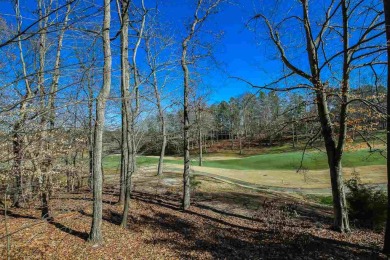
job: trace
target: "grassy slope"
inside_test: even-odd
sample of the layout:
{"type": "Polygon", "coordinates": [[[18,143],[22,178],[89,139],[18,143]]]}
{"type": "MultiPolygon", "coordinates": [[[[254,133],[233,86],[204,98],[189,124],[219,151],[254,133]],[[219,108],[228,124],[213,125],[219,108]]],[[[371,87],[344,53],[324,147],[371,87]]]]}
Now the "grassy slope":
{"type": "MultiPolygon", "coordinates": [[[[269,154],[253,156],[241,159],[231,160],[207,161],[203,165],[210,167],[225,168],[243,170],[294,170],[298,168],[300,164],[302,156],[302,152],[288,152],[290,153],[269,154]]],[[[381,155],[376,153],[372,154],[369,153],[365,150],[346,152],[343,158],[343,167],[352,167],[374,165],[381,165],[385,164],[385,160],[381,155]]],[[[303,165],[306,169],[315,170],[325,169],[328,167],[326,155],[324,153],[312,152],[305,155],[303,165]]]]}
{"type": "MultiPolygon", "coordinates": [[[[239,159],[219,160],[213,161],[205,159],[204,166],[209,167],[230,169],[243,170],[294,170],[299,167],[302,156],[302,152],[290,152],[286,153],[282,153],[266,154],[247,157],[239,159]]],[[[385,165],[385,160],[379,153],[370,153],[366,150],[345,152],[343,158],[343,167],[353,167],[375,165],[385,165]]],[[[313,170],[327,169],[327,161],[325,153],[315,152],[310,152],[305,155],[303,166],[308,169],[313,170]]],[[[120,156],[116,155],[111,155],[104,158],[104,167],[107,169],[113,169],[119,167],[120,156]]],[[[151,157],[139,156],[138,161],[139,165],[157,164],[159,158],[151,157]]],[[[164,160],[168,163],[182,164],[182,160],[164,160]]],[[[196,161],[193,161],[194,165],[196,165],[196,161]]]]}
{"type": "MultiPolygon", "coordinates": [[[[108,155],[103,158],[103,165],[104,169],[110,171],[109,173],[111,173],[113,171],[118,171],[119,173],[120,167],[120,155],[108,155]]],[[[139,156],[138,158],[137,156],[137,165],[140,166],[153,165],[157,165],[158,161],[158,158],[154,157],[139,156]]]]}

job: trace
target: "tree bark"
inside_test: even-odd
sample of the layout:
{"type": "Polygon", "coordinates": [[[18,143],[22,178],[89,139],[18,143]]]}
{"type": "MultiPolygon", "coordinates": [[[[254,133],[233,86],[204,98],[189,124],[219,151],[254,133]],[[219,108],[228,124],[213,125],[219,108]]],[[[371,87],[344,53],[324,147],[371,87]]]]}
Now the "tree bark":
{"type": "Polygon", "coordinates": [[[201,110],[199,106],[198,111],[198,139],[199,157],[199,166],[202,166],[203,164],[203,153],[202,140],[201,117],[201,110]]]}
{"type": "MultiPolygon", "coordinates": [[[[183,117],[184,122],[183,131],[184,129],[183,138],[184,161],[183,182],[183,195],[182,206],[183,210],[187,210],[190,205],[190,153],[189,138],[189,79],[189,70],[187,64],[187,55],[188,43],[191,38],[191,34],[182,42],[182,53],[181,62],[182,68],[184,75],[184,104],[183,102],[184,119],[183,117]]],[[[193,32],[195,29],[196,23],[193,23],[193,32]]]]}
{"type": "Polygon", "coordinates": [[[22,139],[19,134],[20,128],[20,124],[16,123],[13,129],[14,132],[13,137],[13,154],[14,158],[13,165],[13,170],[14,182],[12,196],[12,205],[16,207],[21,207],[21,198],[23,194],[23,183],[21,166],[22,164],[22,150],[23,144],[22,139]]]}
{"type": "Polygon", "coordinates": [[[129,16],[128,12],[129,10],[129,0],[124,0],[120,5],[117,0],[118,8],[118,12],[120,17],[121,27],[120,39],[121,43],[121,88],[122,108],[121,112],[122,116],[122,125],[121,148],[121,164],[120,185],[119,204],[124,204],[126,200],[126,193],[127,177],[130,169],[129,168],[130,161],[129,160],[129,122],[130,118],[129,113],[130,107],[129,86],[130,82],[129,71],[129,62],[128,53],[129,43],[128,38],[129,16]]]}
{"type": "Polygon", "coordinates": [[[49,195],[50,181],[51,179],[48,172],[50,161],[44,151],[48,149],[46,142],[47,136],[47,116],[46,112],[51,112],[47,110],[46,102],[45,98],[46,94],[44,83],[45,79],[44,77],[45,69],[45,61],[47,49],[46,40],[47,42],[47,31],[48,17],[43,18],[47,9],[44,11],[43,3],[42,0],[38,1],[39,16],[41,20],[39,24],[39,27],[42,31],[39,38],[39,57],[38,61],[39,63],[39,67],[37,75],[37,85],[40,97],[40,111],[42,114],[39,127],[41,132],[40,132],[38,149],[37,154],[38,163],[37,165],[39,180],[40,178],[39,184],[41,192],[41,215],[42,219],[48,220],[52,220],[50,208],[50,200],[49,195]]]}
{"type": "Polygon", "coordinates": [[[328,161],[331,161],[330,166],[330,171],[332,187],[333,204],[334,216],[335,216],[334,221],[334,227],[336,231],[343,232],[350,232],[349,222],[345,192],[343,181],[341,161],[341,158],[337,158],[329,159],[328,157],[328,161]]]}
{"type": "Polygon", "coordinates": [[[101,231],[102,219],[102,191],[103,187],[102,172],[102,147],[105,118],[105,108],[107,99],[109,96],[111,84],[111,70],[112,62],[110,42],[110,25],[111,15],[110,0],[104,0],[103,36],[103,50],[104,56],[103,79],[103,85],[98,97],[96,105],[96,117],[94,137],[93,155],[94,159],[93,165],[94,169],[93,174],[93,216],[91,229],[89,237],[89,240],[94,243],[100,243],[103,239],[101,231]]]}
{"type": "MultiPolygon", "coordinates": [[[[167,140],[165,126],[165,122],[161,124],[162,134],[162,143],[161,147],[159,160],[158,164],[158,168],[157,175],[159,176],[163,174],[163,164],[165,153],[166,146],[167,144],[167,140]]],[[[164,120],[163,118],[162,120],[164,120]]]]}
{"type": "Polygon", "coordinates": [[[121,148],[121,159],[120,180],[120,187],[118,204],[122,205],[124,203],[126,190],[126,176],[128,169],[128,157],[127,140],[127,126],[126,128],[127,123],[125,117],[126,117],[125,112],[123,106],[122,109],[122,127],[121,148]]]}
{"type": "MultiPolygon", "coordinates": [[[[126,228],[127,226],[128,218],[130,203],[131,196],[132,180],[132,176],[136,169],[136,160],[135,140],[132,136],[134,135],[134,129],[132,126],[127,137],[130,142],[128,145],[129,154],[128,161],[129,163],[128,168],[128,172],[126,173],[125,180],[126,185],[125,186],[125,198],[123,211],[122,216],[121,226],[122,228],[126,228]]],[[[134,123],[130,125],[134,126],[134,123]]]]}
{"type": "MultiPolygon", "coordinates": [[[[133,94],[131,98],[129,95],[129,86],[125,92],[125,105],[127,128],[126,142],[128,153],[128,160],[127,172],[125,178],[126,184],[124,206],[122,216],[121,226],[126,229],[131,196],[132,176],[136,169],[136,156],[137,152],[135,124],[139,111],[139,92],[140,82],[136,60],[138,49],[142,40],[144,31],[147,11],[145,8],[144,1],[141,0],[143,13],[140,28],[137,34],[138,36],[133,52],[132,59],[134,84],[131,93],[133,94]],[[135,102],[135,108],[132,107],[131,102],[133,99],[135,102]]],[[[121,31],[121,39],[124,43],[124,47],[128,46],[128,24],[129,18],[128,16],[129,0],[124,0],[122,3],[122,22],[124,27],[121,31]]],[[[125,49],[122,56],[123,57],[122,61],[126,62],[122,64],[127,68],[128,60],[128,53],[125,49]]],[[[128,85],[127,81],[128,74],[124,74],[125,78],[126,88],[128,85]]]]}
{"type": "Polygon", "coordinates": [[[89,168],[89,172],[88,185],[92,190],[93,184],[93,174],[94,166],[93,168],[94,158],[93,154],[94,136],[93,113],[93,92],[91,82],[90,83],[91,79],[88,71],[88,79],[87,77],[88,83],[87,81],[88,89],[88,148],[89,168]]]}
{"type": "Polygon", "coordinates": [[[350,230],[349,225],[347,207],[345,196],[344,184],[343,183],[341,160],[341,155],[342,155],[336,146],[336,143],[333,136],[333,130],[329,114],[325,91],[323,86],[317,86],[324,91],[317,93],[317,107],[323,136],[327,153],[328,160],[328,164],[330,171],[331,183],[333,200],[334,218],[334,229],[341,232],[347,232],[350,230]]]}
{"type": "Polygon", "coordinates": [[[165,118],[163,109],[161,105],[161,101],[159,91],[158,93],[158,89],[156,71],[153,72],[154,88],[155,94],[157,102],[157,106],[158,108],[161,126],[162,144],[161,143],[160,155],[158,164],[158,168],[157,175],[162,175],[163,173],[163,164],[167,142],[166,129],[165,118]]]}

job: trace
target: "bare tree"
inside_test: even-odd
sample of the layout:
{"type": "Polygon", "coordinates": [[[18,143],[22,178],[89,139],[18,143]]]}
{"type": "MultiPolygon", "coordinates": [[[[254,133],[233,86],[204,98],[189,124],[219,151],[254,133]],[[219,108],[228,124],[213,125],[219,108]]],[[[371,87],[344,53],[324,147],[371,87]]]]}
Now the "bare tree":
{"type": "Polygon", "coordinates": [[[13,151],[14,157],[13,170],[13,174],[15,178],[14,186],[13,199],[13,205],[19,208],[21,201],[20,201],[24,191],[22,173],[23,148],[26,138],[21,135],[20,132],[24,125],[27,118],[27,111],[28,102],[32,99],[33,93],[27,75],[27,68],[26,63],[24,59],[24,55],[20,32],[21,31],[22,19],[20,13],[20,5],[18,0],[15,0],[15,10],[17,22],[18,38],[18,44],[20,59],[22,67],[25,87],[25,93],[26,93],[20,103],[19,115],[13,127],[13,151]]]}
{"type": "MultiPolygon", "coordinates": [[[[46,110],[47,110],[43,116],[45,122],[48,121],[49,125],[49,134],[52,138],[54,133],[55,127],[55,122],[56,114],[55,101],[58,90],[58,87],[60,75],[60,65],[61,53],[63,45],[63,40],[66,28],[67,28],[68,19],[71,9],[70,1],[68,4],[63,24],[58,37],[54,68],[53,73],[53,77],[50,88],[49,92],[49,96],[46,110]],[[45,118],[48,117],[48,119],[45,118]]],[[[46,180],[47,183],[43,190],[43,195],[42,203],[43,201],[42,212],[42,217],[46,218],[51,219],[52,217],[50,213],[50,206],[51,182],[51,177],[47,175],[46,180]]],[[[48,158],[47,167],[46,171],[51,173],[53,165],[53,158],[49,156],[48,158]]],[[[53,145],[49,143],[45,149],[51,150],[55,149],[53,145]]]]}
{"type": "MultiPolygon", "coordinates": [[[[136,137],[136,118],[138,117],[140,108],[140,99],[139,90],[141,83],[139,72],[137,64],[137,56],[139,47],[144,36],[144,32],[147,13],[147,9],[145,7],[144,0],[141,0],[141,20],[139,29],[136,29],[137,36],[133,51],[132,58],[133,85],[130,91],[130,95],[124,100],[129,100],[128,105],[125,106],[126,112],[127,134],[126,138],[128,153],[128,166],[127,172],[125,178],[126,183],[126,187],[124,205],[121,224],[122,227],[127,227],[127,223],[129,208],[131,192],[132,180],[132,176],[136,169],[137,142],[136,137]]],[[[127,11],[122,10],[122,14],[127,11]]],[[[124,19],[123,22],[124,25],[124,19]]]]}
{"type": "Polygon", "coordinates": [[[199,29],[205,21],[216,9],[221,2],[221,0],[210,1],[198,0],[194,14],[194,18],[191,23],[187,35],[182,42],[182,47],[181,64],[184,76],[183,81],[184,91],[183,98],[184,96],[183,109],[184,116],[183,120],[184,122],[183,129],[184,133],[183,137],[184,141],[184,160],[183,183],[183,194],[182,207],[185,211],[189,208],[190,204],[190,157],[189,134],[190,127],[189,112],[189,102],[190,80],[190,73],[189,68],[190,58],[188,57],[188,53],[189,45],[199,31],[199,29]]]}
{"type": "Polygon", "coordinates": [[[385,233],[384,244],[383,252],[388,255],[390,254],[390,155],[390,144],[389,146],[390,138],[390,122],[389,118],[390,112],[390,94],[389,90],[390,82],[390,66],[389,68],[390,60],[390,5],[389,1],[385,0],[383,1],[384,7],[385,23],[385,27],[387,42],[386,41],[387,53],[387,119],[387,176],[387,191],[388,195],[387,210],[387,217],[385,233]]]}
{"type": "Polygon", "coordinates": [[[15,192],[13,197],[14,205],[19,207],[21,198],[26,199],[31,193],[33,180],[37,179],[39,187],[35,187],[41,199],[41,214],[44,219],[51,220],[50,207],[50,195],[52,191],[52,185],[51,180],[54,172],[53,167],[54,153],[54,142],[49,140],[54,136],[55,116],[55,102],[60,77],[61,53],[64,35],[67,28],[68,20],[71,10],[71,6],[76,0],[68,0],[59,8],[53,8],[53,1],[47,1],[41,0],[37,1],[37,9],[38,19],[22,30],[22,18],[19,0],[14,0],[14,6],[17,23],[17,36],[5,45],[11,44],[16,38],[20,60],[20,64],[22,68],[22,78],[14,80],[15,85],[20,81],[24,82],[24,90],[20,91],[15,88],[21,98],[16,104],[11,106],[11,110],[17,108],[17,119],[13,125],[13,173],[15,177],[15,192]],[[33,73],[28,72],[30,62],[24,52],[24,45],[29,42],[34,49],[34,58],[35,64],[33,73]],[[51,46],[56,47],[53,69],[47,70],[48,61],[47,55],[51,46]],[[31,29],[33,25],[38,25],[38,33],[32,33],[27,36],[26,29],[31,29]],[[49,28],[57,27],[52,31],[56,38],[52,43],[48,37],[49,28]],[[53,72],[50,87],[45,83],[49,80],[45,77],[48,71],[53,72]],[[67,7],[62,20],[59,12],[63,7],[67,7]],[[28,171],[26,165],[30,165],[32,173],[27,175],[22,172],[28,171]],[[34,121],[38,123],[29,129],[28,124],[34,121]],[[51,19],[51,14],[56,14],[55,18],[51,19]],[[25,37],[33,39],[28,42],[25,37]],[[31,161],[25,165],[26,159],[31,161]]]}
{"type": "Polygon", "coordinates": [[[353,69],[369,66],[366,62],[358,63],[361,59],[374,56],[368,63],[372,65],[381,64],[377,59],[378,50],[372,51],[374,47],[368,44],[383,34],[375,31],[384,23],[380,21],[381,12],[374,8],[366,9],[366,13],[372,11],[374,14],[365,26],[360,26],[360,35],[354,44],[350,44],[350,29],[349,21],[351,17],[361,5],[362,1],[355,2],[344,0],[339,2],[333,1],[329,4],[317,35],[314,33],[312,21],[309,16],[309,0],[300,0],[300,7],[303,14],[299,17],[295,16],[284,18],[280,24],[274,26],[267,17],[261,14],[256,15],[256,19],[262,19],[266,25],[271,40],[276,48],[285,67],[291,71],[285,78],[296,75],[310,84],[304,83],[294,87],[283,89],[270,88],[266,86],[262,88],[283,91],[299,89],[310,89],[315,96],[318,116],[326,150],[330,172],[334,211],[334,229],[343,232],[349,231],[348,215],[342,173],[341,161],[346,139],[347,124],[346,120],[349,104],[355,100],[350,100],[350,92],[349,75],[353,69]],[[309,71],[307,73],[304,67],[297,67],[287,55],[278,28],[289,19],[296,20],[304,32],[303,39],[305,43],[309,71]],[[342,38],[343,46],[332,55],[327,54],[325,45],[327,41],[326,36],[333,27],[329,22],[339,13],[342,19],[341,32],[336,31],[337,36],[342,38]],[[323,79],[326,70],[340,56],[343,61],[340,92],[335,94],[328,81],[323,79]],[[329,98],[336,95],[340,100],[340,112],[337,119],[332,119],[329,107],[329,98]],[[335,130],[334,123],[338,120],[339,130],[335,130]]]}
{"type": "Polygon", "coordinates": [[[128,111],[130,108],[129,85],[130,81],[129,76],[129,69],[128,48],[129,44],[128,39],[129,13],[129,9],[130,1],[125,0],[120,3],[117,0],[119,19],[120,17],[121,27],[120,37],[121,45],[121,89],[122,105],[121,109],[122,119],[121,152],[121,164],[120,181],[120,185],[119,204],[123,204],[125,200],[126,192],[126,176],[128,176],[129,166],[129,142],[128,138],[129,134],[128,125],[129,115],[128,111]]]}
{"type": "Polygon", "coordinates": [[[172,45],[172,41],[171,38],[165,37],[155,28],[157,24],[152,24],[148,30],[147,34],[145,38],[145,49],[147,57],[147,62],[150,69],[151,83],[153,90],[155,101],[156,106],[158,111],[158,116],[160,124],[161,134],[161,143],[159,160],[158,164],[157,175],[161,175],[163,172],[163,166],[165,151],[167,144],[167,140],[166,121],[164,109],[162,102],[162,91],[169,76],[166,76],[162,85],[159,81],[158,74],[163,70],[168,70],[171,63],[170,60],[163,62],[159,60],[161,53],[172,45]]]}
{"type": "Polygon", "coordinates": [[[104,14],[102,31],[103,37],[103,50],[104,56],[103,79],[103,85],[97,98],[96,107],[96,116],[94,136],[93,158],[94,156],[93,169],[93,216],[91,229],[89,237],[89,240],[94,243],[100,243],[103,239],[101,231],[102,217],[102,191],[103,187],[102,174],[102,147],[105,118],[105,112],[106,102],[109,96],[111,85],[111,70],[112,62],[110,40],[110,33],[111,15],[110,0],[104,0],[104,14]]]}

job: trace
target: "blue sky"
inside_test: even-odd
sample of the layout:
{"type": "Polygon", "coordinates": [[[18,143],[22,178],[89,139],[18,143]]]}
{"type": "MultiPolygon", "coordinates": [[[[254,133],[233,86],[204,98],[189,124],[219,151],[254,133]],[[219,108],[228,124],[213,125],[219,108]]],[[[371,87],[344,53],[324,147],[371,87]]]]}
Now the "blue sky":
{"type": "MultiPolygon", "coordinates": [[[[240,1],[240,4],[229,5],[225,4],[221,6],[220,11],[216,14],[211,16],[206,22],[207,30],[211,30],[215,32],[223,32],[223,36],[219,42],[214,46],[215,49],[214,54],[215,58],[218,62],[218,66],[211,64],[212,69],[202,77],[203,83],[209,88],[213,89],[213,95],[209,102],[213,103],[222,100],[227,100],[231,97],[253,90],[245,84],[234,79],[229,78],[229,76],[238,76],[258,83],[267,82],[267,76],[260,70],[261,64],[265,64],[265,57],[261,49],[256,44],[254,34],[245,28],[245,24],[254,13],[254,9],[247,7],[253,5],[251,0],[240,1]]],[[[159,7],[161,19],[172,26],[177,33],[176,37],[179,42],[182,38],[185,24],[192,18],[195,5],[193,0],[171,0],[159,2],[159,7]]],[[[32,15],[30,11],[36,9],[36,2],[29,0],[20,0],[22,15],[25,17],[23,26],[27,26],[32,15]]],[[[14,23],[14,11],[10,1],[5,1],[1,6],[0,12],[4,18],[14,23]]],[[[146,7],[154,7],[156,1],[151,1],[145,0],[146,7]]],[[[116,7],[113,3],[112,10],[116,12],[116,7]]],[[[117,19],[116,14],[112,14],[113,19],[117,19]]],[[[95,2],[99,4],[100,0],[95,2]]]]}
{"type": "MultiPolygon", "coordinates": [[[[208,101],[212,103],[227,99],[249,91],[253,92],[254,90],[244,83],[228,77],[233,76],[241,77],[259,84],[267,82],[271,78],[261,70],[267,68],[263,65],[267,62],[268,71],[274,70],[272,62],[266,61],[266,57],[262,46],[257,45],[255,37],[253,33],[247,29],[245,25],[255,12],[252,6],[252,0],[239,1],[239,4],[223,4],[220,8],[219,12],[210,16],[206,23],[205,28],[214,32],[224,32],[221,40],[214,45],[214,56],[218,63],[218,66],[209,66],[214,68],[208,74],[203,77],[203,83],[213,90],[213,95],[208,101]]],[[[192,17],[195,6],[194,1],[188,0],[181,1],[173,0],[169,1],[163,1],[160,6],[162,18],[168,21],[174,17],[175,20],[174,25],[180,32],[184,32],[184,26],[192,17]]]]}
{"type": "MultiPolygon", "coordinates": [[[[252,92],[256,91],[244,83],[231,78],[231,76],[240,77],[253,83],[259,85],[265,84],[274,80],[279,77],[281,69],[281,62],[274,58],[275,51],[270,42],[265,40],[266,36],[258,37],[245,26],[248,21],[258,11],[268,10],[270,16],[278,19],[280,15],[272,14],[272,10],[276,9],[300,15],[300,10],[297,2],[289,1],[283,1],[288,5],[282,6],[276,6],[274,1],[242,0],[232,4],[223,4],[218,13],[211,16],[206,22],[203,34],[200,38],[206,40],[211,39],[206,31],[223,32],[223,37],[214,44],[214,56],[218,64],[210,62],[201,64],[209,69],[201,74],[203,86],[212,90],[212,95],[207,99],[210,104],[236,96],[248,91],[252,92]]],[[[161,21],[169,28],[167,34],[173,33],[179,47],[185,32],[184,25],[189,23],[193,15],[196,0],[160,0],[159,6],[161,21]]],[[[36,2],[29,0],[20,0],[22,13],[25,17],[24,26],[28,25],[32,16],[30,12],[36,8],[36,2]]],[[[300,30],[293,24],[287,24],[284,32],[288,32],[283,37],[285,43],[301,44],[299,37],[295,37],[295,30],[300,30]]],[[[9,1],[2,1],[0,8],[1,17],[14,23],[13,9],[9,1]]],[[[297,64],[307,68],[307,64],[303,61],[306,57],[301,48],[293,48],[287,51],[297,64]]],[[[118,26],[117,21],[117,15],[113,12],[113,34],[118,26]]],[[[146,7],[151,8],[155,6],[155,0],[145,0],[146,7]]],[[[180,88],[182,80],[178,79],[175,83],[175,88],[180,88]]],[[[324,11],[319,8],[311,11],[312,17],[317,12],[324,11]]],[[[332,44],[339,45],[340,41],[331,41],[332,44]]],[[[116,11],[116,7],[113,2],[111,10],[116,11]]],[[[98,5],[102,5],[102,1],[94,1],[98,5]]],[[[114,60],[114,66],[119,66],[118,62],[114,60]]],[[[96,17],[99,23],[101,17],[96,17]]],[[[112,48],[119,48],[117,44],[112,48]]],[[[324,4],[328,0],[323,0],[324,4]]]]}

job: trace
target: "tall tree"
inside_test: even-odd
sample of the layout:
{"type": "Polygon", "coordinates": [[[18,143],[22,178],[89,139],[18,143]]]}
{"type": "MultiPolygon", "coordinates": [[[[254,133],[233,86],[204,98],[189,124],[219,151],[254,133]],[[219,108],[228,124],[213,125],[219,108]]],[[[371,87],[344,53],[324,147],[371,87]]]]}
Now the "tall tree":
{"type": "Polygon", "coordinates": [[[167,125],[165,113],[165,109],[163,103],[163,90],[169,77],[167,72],[171,69],[172,63],[172,54],[164,55],[165,53],[173,44],[172,38],[165,36],[158,24],[158,11],[157,9],[155,19],[150,22],[146,33],[145,34],[145,48],[147,59],[147,63],[150,70],[150,84],[152,87],[155,101],[152,103],[156,104],[160,126],[161,144],[160,149],[160,153],[157,171],[157,175],[161,175],[163,172],[164,159],[167,142],[167,125]],[[165,74],[163,82],[160,81],[161,74],[165,74]]]}
{"type": "MultiPolygon", "coordinates": [[[[136,31],[136,39],[132,55],[132,59],[133,85],[129,95],[129,90],[125,95],[126,104],[125,109],[127,128],[126,143],[127,141],[128,157],[127,162],[128,164],[125,179],[126,185],[124,205],[121,224],[122,227],[127,227],[127,223],[131,193],[132,181],[132,176],[136,169],[137,140],[136,139],[136,120],[139,114],[140,108],[140,90],[141,83],[139,71],[137,64],[137,56],[140,45],[143,38],[147,14],[147,10],[145,7],[144,0],[141,0],[141,20],[139,28],[136,31]]],[[[123,14],[127,12],[126,10],[122,10],[123,14]]],[[[123,19],[123,24],[126,22],[123,19]]]]}
{"type": "Polygon", "coordinates": [[[126,190],[126,176],[128,176],[129,166],[129,143],[128,134],[129,136],[128,125],[130,104],[129,91],[129,85],[130,81],[129,74],[130,73],[129,68],[128,49],[129,45],[128,38],[129,16],[129,9],[130,1],[125,0],[120,3],[117,1],[118,8],[118,12],[121,24],[120,38],[121,44],[121,92],[122,104],[121,109],[122,121],[121,125],[122,129],[121,136],[121,164],[120,181],[120,185],[119,204],[123,204],[125,200],[126,190]]]}
{"type": "Polygon", "coordinates": [[[22,130],[27,119],[27,109],[28,103],[34,95],[31,86],[30,82],[27,76],[27,68],[26,63],[24,57],[23,44],[22,46],[21,33],[22,17],[20,13],[20,5],[19,0],[15,0],[15,13],[17,21],[18,43],[19,52],[20,58],[20,62],[22,66],[25,88],[25,94],[23,98],[20,103],[19,113],[18,118],[15,123],[13,127],[13,151],[14,157],[13,170],[14,179],[13,206],[19,207],[21,204],[21,198],[25,191],[23,185],[22,165],[24,144],[26,140],[26,137],[21,135],[21,130],[22,130]]]}
{"type": "Polygon", "coordinates": [[[41,216],[43,219],[52,220],[52,217],[50,209],[50,200],[51,178],[50,170],[51,166],[51,160],[49,155],[48,142],[48,134],[47,127],[49,110],[46,101],[45,75],[46,67],[46,57],[48,50],[47,42],[48,38],[47,34],[48,32],[49,19],[48,12],[50,14],[52,2],[50,2],[48,6],[43,0],[38,0],[38,10],[40,22],[39,23],[39,28],[41,32],[39,36],[38,57],[37,88],[39,103],[40,121],[38,125],[40,131],[38,135],[38,149],[34,152],[37,159],[37,161],[33,162],[36,174],[37,174],[39,182],[41,203],[41,216]]]}
{"type": "MultiPolygon", "coordinates": [[[[56,110],[55,103],[56,97],[57,95],[60,76],[61,52],[62,51],[64,35],[66,30],[69,16],[71,9],[70,1],[67,2],[67,8],[63,24],[60,30],[57,42],[57,46],[52,80],[49,92],[49,96],[46,111],[42,118],[48,117],[48,119],[44,119],[45,123],[47,120],[49,124],[49,133],[50,137],[54,137],[55,131],[56,110]]],[[[46,182],[47,182],[43,190],[43,196],[42,217],[46,218],[51,219],[52,217],[50,213],[50,205],[51,183],[51,176],[46,176],[46,182]]],[[[48,156],[46,172],[51,172],[53,167],[53,156],[48,156]]],[[[49,144],[45,148],[52,152],[54,148],[55,150],[54,144],[47,143],[49,144]]]]}
{"type": "Polygon", "coordinates": [[[103,85],[97,98],[96,107],[96,117],[94,135],[93,158],[94,156],[93,169],[93,216],[91,229],[89,237],[89,240],[94,243],[100,243],[103,239],[101,230],[102,220],[102,191],[103,187],[102,172],[102,147],[105,118],[105,112],[106,102],[109,96],[111,85],[111,70],[112,62],[110,40],[111,9],[110,4],[111,0],[104,0],[104,12],[102,32],[103,38],[103,52],[104,56],[103,79],[103,85]]]}
{"type": "Polygon", "coordinates": [[[350,231],[341,164],[346,138],[348,107],[351,102],[349,76],[352,70],[366,66],[379,64],[374,60],[366,63],[366,60],[376,54],[378,50],[372,51],[373,47],[372,42],[383,34],[375,32],[383,24],[380,20],[381,13],[374,8],[364,9],[364,13],[371,12],[364,26],[359,25],[360,30],[353,43],[350,43],[351,37],[350,32],[352,27],[348,23],[362,5],[363,1],[356,2],[345,0],[338,2],[334,0],[329,3],[322,22],[319,31],[313,29],[313,21],[309,15],[309,0],[301,0],[299,6],[301,13],[300,17],[295,16],[284,19],[282,23],[293,18],[303,30],[302,40],[305,42],[306,62],[308,70],[303,66],[299,67],[290,59],[282,42],[282,37],[278,30],[282,24],[274,25],[265,15],[259,14],[255,17],[263,20],[265,24],[270,38],[277,50],[283,64],[290,72],[284,79],[293,75],[299,76],[301,80],[305,82],[296,86],[283,89],[272,89],[278,91],[286,91],[300,89],[310,89],[315,97],[317,112],[328,160],[333,198],[334,220],[334,228],[339,231],[344,232],[350,231]],[[341,32],[337,31],[336,35],[341,38],[342,46],[333,53],[327,53],[326,43],[332,41],[327,38],[329,34],[331,20],[338,15],[342,22],[341,32]],[[342,61],[342,73],[340,81],[339,93],[335,92],[330,85],[329,80],[325,79],[329,71],[325,71],[338,59],[342,61]],[[337,118],[333,118],[330,112],[330,99],[333,95],[340,96],[340,109],[337,118]],[[339,127],[338,132],[335,128],[336,121],[339,127]]]}
{"type": "Polygon", "coordinates": [[[184,135],[183,133],[184,159],[183,184],[183,192],[182,207],[185,211],[189,208],[190,204],[190,157],[189,132],[190,128],[189,109],[189,94],[191,86],[190,85],[190,73],[189,69],[190,57],[188,57],[188,52],[189,46],[191,42],[199,31],[199,27],[203,24],[210,14],[212,14],[220,3],[222,0],[208,1],[202,0],[198,0],[194,14],[194,18],[191,23],[187,35],[182,42],[182,46],[181,64],[184,76],[183,79],[183,93],[184,100],[183,105],[183,112],[184,116],[183,121],[183,127],[184,135]]]}
{"type": "Polygon", "coordinates": [[[390,83],[390,66],[389,68],[390,62],[390,2],[387,0],[383,0],[384,7],[385,23],[386,36],[387,40],[386,44],[387,50],[387,118],[387,175],[387,191],[388,195],[387,210],[387,220],[385,232],[384,246],[383,250],[385,254],[390,255],[390,155],[390,126],[390,122],[389,118],[390,112],[390,93],[389,89],[390,83]]]}

